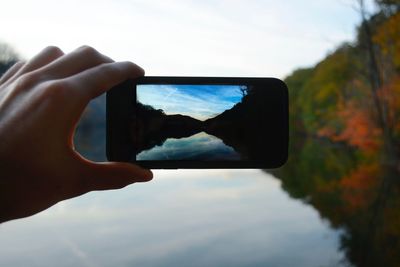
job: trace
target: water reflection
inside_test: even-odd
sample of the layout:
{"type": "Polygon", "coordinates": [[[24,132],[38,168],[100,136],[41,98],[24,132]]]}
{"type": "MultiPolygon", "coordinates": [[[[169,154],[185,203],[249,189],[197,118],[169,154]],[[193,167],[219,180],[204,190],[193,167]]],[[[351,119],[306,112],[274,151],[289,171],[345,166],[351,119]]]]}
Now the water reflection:
{"type": "Polygon", "coordinates": [[[339,143],[332,143],[326,140],[312,138],[298,139],[293,144],[291,156],[287,165],[273,173],[283,182],[283,187],[293,198],[300,199],[318,210],[321,216],[329,221],[333,229],[345,229],[340,238],[340,249],[345,253],[348,260],[356,266],[400,266],[400,259],[397,254],[400,249],[400,194],[399,173],[395,166],[382,164],[382,154],[367,154],[339,143]]]}
{"type": "Polygon", "coordinates": [[[156,146],[148,150],[143,151],[136,156],[136,160],[179,160],[181,159],[190,160],[240,160],[240,155],[231,147],[225,145],[221,139],[203,132],[184,138],[169,138],[160,146],[156,146]],[[197,149],[193,149],[194,146],[197,149]]]}
{"type": "Polygon", "coordinates": [[[331,231],[326,222],[321,221],[317,211],[300,202],[291,200],[289,196],[281,191],[280,182],[271,176],[260,171],[251,170],[233,171],[199,171],[159,171],[155,172],[156,180],[149,184],[136,184],[120,191],[94,192],[77,199],[66,201],[36,216],[27,219],[4,224],[0,230],[0,266],[113,266],[306,266],[338,265],[343,256],[337,249],[339,245],[338,235],[340,231],[331,231]]]}
{"type": "MultiPolygon", "coordinates": [[[[321,219],[320,212],[312,205],[295,200],[281,188],[288,189],[285,179],[281,182],[270,174],[257,170],[195,170],[191,171],[155,171],[155,180],[150,183],[133,185],[121,190],[102,192],[93,192],[76,199],[65,201],[35,216],[25,219],[2,224],[0,228],[0,266],[167,266],[345,266],[344,255],[340,248],[340,237],[346,233],[338,226],[332,229],[330,219],[321,219]]],[[[104,123],[101,119],[104,110],[100,99],[92,103],[81,122],[76,139],[76,148],[90,159],[104,160],[104,123]]],[[[299,181],[299,186],[307,181],[299,181]]]]}

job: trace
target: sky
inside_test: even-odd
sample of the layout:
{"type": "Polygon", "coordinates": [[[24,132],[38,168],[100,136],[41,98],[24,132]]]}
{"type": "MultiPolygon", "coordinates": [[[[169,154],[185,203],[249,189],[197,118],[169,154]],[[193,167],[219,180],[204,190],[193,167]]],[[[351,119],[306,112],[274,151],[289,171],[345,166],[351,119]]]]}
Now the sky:
{"type": "Polygon", "coordinates": [[[156,109],[162,109],[167,115],[178,114],[190,116],[202,121],[215,116],[232,107],[241,100],[242,96],[239,85],[158,85],[146,84],[137,86],[137,100],[143,104],[150,105],[156,109]]]}
{"type": "Polygon", "coordinates": [[[55,45],[68,52],[82,45],[89,45],[116,60],[130,60],[142,66],[148,75],[193,76],[251,76],[284,78],[297,68],[314,65],[341,43],[353,40],[356,26],[360,21],[359,16],[352,6],[355,0],[287,0],[283,1],[265,0],[94,0],[34,0],[0,0],[2,11],[0,18],[0,42],[5,42],[13,46],[22,57],[30,58],[47,45],[55,45]]]}

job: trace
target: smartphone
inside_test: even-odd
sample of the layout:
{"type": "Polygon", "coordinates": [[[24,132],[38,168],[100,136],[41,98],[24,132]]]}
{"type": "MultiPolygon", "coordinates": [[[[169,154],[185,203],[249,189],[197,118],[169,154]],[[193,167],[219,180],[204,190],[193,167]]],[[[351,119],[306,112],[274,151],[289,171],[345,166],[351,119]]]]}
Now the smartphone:
{"type": "Polygon", "coordinates": [[[107,92],[106,148],[108,160],[130,162],[151,169],[191,169],[226,168],[230,169],[243,168],[278,168],[286,162],[288,155],[288,90],[284,82],[275,78],[181,77],[164,77],[146,76],[137,79],[127,81],[113,88],[107,92]]]}

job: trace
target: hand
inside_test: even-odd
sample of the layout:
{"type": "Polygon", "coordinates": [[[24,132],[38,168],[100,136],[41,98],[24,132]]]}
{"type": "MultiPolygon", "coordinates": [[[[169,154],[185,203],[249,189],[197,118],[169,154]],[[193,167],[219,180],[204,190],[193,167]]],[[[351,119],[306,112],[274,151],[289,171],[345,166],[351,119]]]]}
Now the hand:
{"type": "Polygon", "coordinates": [[[128,163],[95,163],[84,158],[74,150],[73,137],[77,122],[89,101],[100,95],[113,86],[127,79],[131,79],[144,75],[144,71],[135,64],[128,62],[115,62],[92,48],[84,46],[68,54],[55,47],[48,47],[26,63],[18,62],[0,78],[0,222],[32,215],[45,209],[63,200],[81,195],[93,190],[118,189],[135,182],[144,182],[152,179],[152,172],[128,163]]]}

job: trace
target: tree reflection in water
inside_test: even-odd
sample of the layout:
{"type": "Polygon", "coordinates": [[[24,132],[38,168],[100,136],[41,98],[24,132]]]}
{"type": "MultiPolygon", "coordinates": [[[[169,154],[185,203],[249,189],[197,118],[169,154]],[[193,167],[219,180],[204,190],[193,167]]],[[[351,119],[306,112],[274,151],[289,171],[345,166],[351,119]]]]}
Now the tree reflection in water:
{"type": "Polygon", "coordinates": [[[340,249],[344,251],[349,261],[356,266],[400,266],[400,244],[399,240],[400,234],[400,216],[399,173],[395,166],[380,163],[382,158],[378,155],[367,155],[358,150],[352,149],[342,144],[332,143],[323,139],[304,139],[298,138],[292,145],[289,161],[284,167],[273,172],[282,182],[283,189],[287,191],[293,198],[300,199],[316,208],[322,217],[329,220],[332,228],[344,230],[341,240],[341,245],[340,249]]]}

